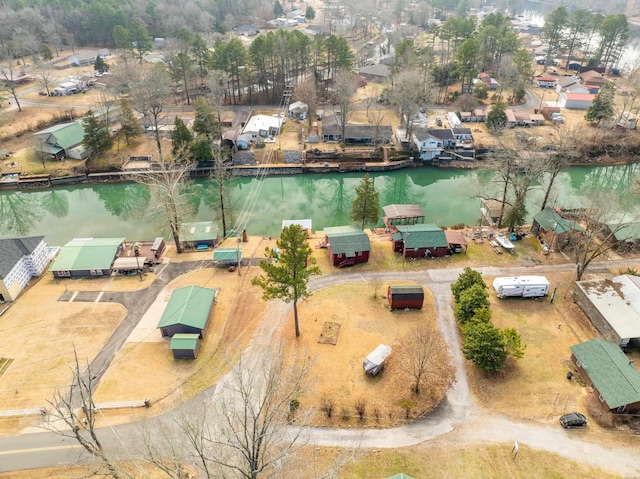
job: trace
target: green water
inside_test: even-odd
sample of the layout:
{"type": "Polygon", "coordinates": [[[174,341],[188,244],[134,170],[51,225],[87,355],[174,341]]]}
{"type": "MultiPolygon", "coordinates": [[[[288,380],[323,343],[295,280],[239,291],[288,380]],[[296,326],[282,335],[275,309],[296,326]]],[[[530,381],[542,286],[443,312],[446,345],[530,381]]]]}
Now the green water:
{"type": "MultiPolygon", "coordinates": [[[[31,235],[44,235],[50,245],[61,245],[75,237],[125,237],[129,240],[151,239],[167,232],[162,230],[161,222],[150,215],[151,194],[146,186],[128,183],[115,183],[62,187],[39,191],[0,191],[0,237],[31,235]]],[[[314,231],[329,226],[351,224],[349,214],[361,174],[335,174],[331,175],[304,175],[266,178],[262,180],[242,178],[232,180],[228,187],[231,194],[230,202],[235,214],[231,224],[246,228],[249,235],[277,235],[283,219],[312,219],[314,231]]],[[[479,217],[479,201],[477,196],[498,189],[487,172],[443,169],[424,167],[373,175],[381,205],[396,203],[420,204],[425,212],[427,221],[443,226],[458,223],[475,224],[479,217]]],[[[627,195],[640,170],[637,164],[611,167],[573,168],[560,174],[552,195],[552,201],[561,204],[573,202],[580,188],[610,187],[622,195],[627,195]]],[[[190,220],[215,220],[219,218],[219,210],[215,202],[216,188],[209,180],[197,180],[190,186],[189,197],[194,213],[190,220]]],[[[530,194],[529,212],[537,212],[543,193],[542,188],[538,188],[530,194]]]]}

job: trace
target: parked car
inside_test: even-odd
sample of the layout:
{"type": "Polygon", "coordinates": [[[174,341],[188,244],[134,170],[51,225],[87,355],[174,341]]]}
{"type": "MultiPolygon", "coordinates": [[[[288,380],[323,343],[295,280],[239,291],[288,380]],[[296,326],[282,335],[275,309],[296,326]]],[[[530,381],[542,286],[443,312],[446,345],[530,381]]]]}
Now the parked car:
{"type": "Polygon", "coordinates": [[[560,418],[559,422],[565,429],[569,429],[573,427],[581,427],[587,425],[587,420],[585,416],[579,413],[575,412],[573,413],[565,414],[560,418]]]}
{"type": "Polygon", "coordinates": [[[48,94],[46,90],[40,90],[39,93],[39,95],[44,96],[48,96],[48,94]]]}
{"type": "Polygon", "coordinates": [[[438,117],[437,119],[436,117],[436,122],[437,126],[442,126],[443,124],[442,119],[438,117]]]}

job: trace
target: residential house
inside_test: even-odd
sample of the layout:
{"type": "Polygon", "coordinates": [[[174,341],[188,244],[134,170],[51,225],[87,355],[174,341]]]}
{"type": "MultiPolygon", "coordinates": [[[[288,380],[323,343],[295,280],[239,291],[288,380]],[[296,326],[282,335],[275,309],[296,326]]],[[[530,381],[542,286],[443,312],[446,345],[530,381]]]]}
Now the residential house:
{"type": "Polygon", "coordinates": [[[592,94],[574,93],[570,93],[562,92],[559,96],[557,103],[558,106],[562,108],[573,109],[578,109],[585,110],[589,108],[594,100],[596,95],[592,94]]]}
{"type": "Polygon", "coordinates": [[[506,127],[509,128],[514,128],[517,124],[517,119],[515,115],[514,110],[510,109],[505,109],[505,115],[507,120],[506,123],[506,127]]]}
{"type": "Polygon", "coordinates": [[[188,286],[174,290],[156,328],[160,329],[162,337],[172,337],[176,334],[194,334],[203,339],[209,324],[211,315],[214,308],[217,290],[209,288],[205,288],[197,286],[188,286]]]}
{"type": "Polygon", "coordinates": [[[559,94],[563,91],[566,91],[567,88],[573,85],[579,84],[577,78],[569,76],[565,76],[557,79],[555,88],[557,93],[559,94]]]}
{"type": "Polygon", "coordinates": [[[180,241],[183,248],[189,248],[206,249],[209,247],[215,247],[220,241],[220,233],[219,229],[213,221],[204,221],[200,222],[193,222],[183,223],[180,233],[180,241]]]}
{"type": "Polygon", "coordinates": [[[368,235],[363,231],[353,226],[339,226],[337,227],[328,227],[324,229],[325,238],[323,242],[328,250],[333,266],[341,267],[348,266],[360,263],[368,262],[371,247],[368,235]]]}
{"type": "Polygon", "coordinates": [[[538,87],[551,88],[555,88],[557,79],[555,77],[543,76],[537,76],[535,79],[536,83],[538,87]]]}
{"type": "Polygon", "coordinates": [[[253,36],[258,35],[260,32],[258,28],[252,25],[243,25],[236,28],[235,31],[237,35],[250,37],[253,36]]]}
{"type": "Polygon", "coordinates": [[[50,156],[53,159],[60,160],[66,157],[76,159],[83,159],[87,157],[88,153],[82,144],[85,132],[81,121],[77,121],[53,126],[33,134],[39,143],[34,148],[35,152],[50,156]]]}
{"type": "Polygon", "coordinates": [[[574,221],[566,219],[562,216],[553,208],[546,207],[534,216],[531,228],[532,234],[536,235],[547,250],[561,250],[568,245],[571,238],[574,234],[579,234],[585,230],[574,221]]]}
{"type": "Polygon", "coordinates": [[[423,161],[430,161],[439,157],[444,150],[455,147],[456,140],[451,129],[417,128],[413,130],[413,142],[416,146],[419,152],[419,158],[423,161]]]}
{"type": "Polygon", "coordinates": [[[21,69],[10,68],[5,66],[0,66],[0,82],[6,84],[12,84],[16,85],[28,82],[33,80],[34,78],[27,74],[21,69]]]}
{"type": "Polygon", "coordinates": [[[478,79],[484,83],[488,86],[490,90],[494,91],[495,90],[499,87],[499,83],[492,77],[487,73],[485,72],[480,72],[482,73],[478,74],[478,79]]]}
{"type": "Polygon", "coordinates": [[[576,282],[577,287],[574,293],[574,301],[578,304],[605,339],[621,347],[626,348],[632,340],[640,340],[640,278],[630,275],[620,275],[613,277],[601,279],[587,280],[576,282]]]}
{"type": "Polygon", "coordinates": [[[123,245],[125,238],[77,238],[72,240],[62,247],[57,257],[49,269],[55,278],[76,277],[82,277],[109,276],[112,271],[113,265],[119,253],[125,249],[123,245]]]}
{"type": "Polygon", "coordinates": [[[46,243],[43,236],[35,236],[31,237],[9,238],[0,239],[0,303],[7,301],[14,301],[28,284],[32,278],[40,276],[50,260],[46,243]]]}
{"type": "Polygon", "coordinates": [[[277,114],[274,116],[259,114],[251,117],[245,126],[242,132],[244,134],[250,135],[253,140],[259,137],[266,138],[266,137],[278,135],[283,122],[283,118],[277,114]]]}
{"type": "Polygon", "coordinates": [[[610,411],[614,413],[637,414],[640,410],[640,374],[633,364],[617,345],[598,338],[569,347],[572,353],[571,360],[588,388],[596,399],[610,411]]]}
{"type": "Polygon", "coordinates": [[[473,110],[472,121],[481,122],[485,122],[487,113],[485,109],[483,108],[477,108],[473,110]],[[473,117],[475,117],[475,120],[473,120],[473,117]]]}
{"type": "Polygon", "coordinates": [[[359,70],[359,75],[365,79],[369,81],[376,82],[382,82],[389,78],[391,71],[391,67],[381,63],[364,67],[359,70]]]}
{"type": "Polygon", "coordinates": [[[97,50],[92,52],[80,52],[69,57],[69,64],[74,67],[83,66],[93,65],[98,55],[97,50]]]}
{"type": "Polygon", "coordinates": [[[463,123],[472,121],[472,113],[470,112],[460,112],[460,118],[463,123]]]}
{"type": "Polygon", "coordinates": [[[569,93],[580,94],[585,94],[592,93],[589,88],[579,83],[578,83],[567,86],[563,90],[563,92],[569,93]]]}
{"type": "Polygon", "coordinates": [[[579,73],[579,77],[584,85],[595,85],[599,87],[603,86],[608,80],[603,74],[598,72],[594,70],[588,70],[579,73]]]}
{"type": "Polygon", "coordinates": [[[290,118],[294,118],[304,120],[306,116],[308,110],[308,106],[305,102],[297,101],[290,104],[288,108],[288,113],[290,118]]]}
{"type": "Polygon", "coordinates": [[[391,231],[395,231],[397,230],[396,226],[401,225],[423,224],[425,220],[425,214],[422,208],[416,204],[392,204],[390,205],[383,206],[384,215],[383,220],[386,228],[391,231]]]}
{"type": "Polygon", "coordinates": [[[471,129],[466,127],[452,127],[451,130],[453,135],[457,142],[462,142],[473,141],[473,137],[471,129]]]}
{"type": "Polygon", "coordinates": [[[365,145],[386,144],[391,141],[393,133],[391,125],[384,125],[354,124],[350,123],[345,126],[345,135],[344,139],[342,138],[341,127],[335,115],[324,116],[322,127],[322,139],[324,142],[335,141],[341,141],[348,145],[365,145]]]}
{"type": "Polygon", "coordinates": [[[393,247],[394,252],[401,252],[406,259],[420,258],[439,257],[445,256],[449,249],[449,243],[443,230],[434,224],[417,224],[413,225],[403,225],[397,226],[398,231],[392,235],[393,247]]]}

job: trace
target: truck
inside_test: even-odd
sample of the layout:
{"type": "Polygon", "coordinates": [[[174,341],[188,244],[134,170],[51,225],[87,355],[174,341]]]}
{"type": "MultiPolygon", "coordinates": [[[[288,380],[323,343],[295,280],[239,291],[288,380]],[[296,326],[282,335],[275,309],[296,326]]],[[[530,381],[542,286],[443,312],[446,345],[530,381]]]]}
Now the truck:
{"type": "Polygon", "coordinates": [[[543,297],[547,295],[549,291],[550,284],[546,277],[542,276],[515,276],[513,277],[496,277],[493,283],[493,287],[499,298],[513,297],[534,298],[543,297]]]}

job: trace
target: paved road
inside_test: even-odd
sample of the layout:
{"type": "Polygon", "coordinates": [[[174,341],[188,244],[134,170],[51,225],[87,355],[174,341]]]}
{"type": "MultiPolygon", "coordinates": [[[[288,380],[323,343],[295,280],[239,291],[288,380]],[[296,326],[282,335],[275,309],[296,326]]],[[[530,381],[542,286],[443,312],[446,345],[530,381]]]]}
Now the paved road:
{"type": "MultiPolygon", "coordinates": [[[[583,463],[605,468],[624,475],[640,475],[640,449],[618,447],[614,449],[582,437],[579,431],[565,431],[556,425],[550,426],[514,421],[486,410],[474,404],[471,398],[458,334],[453,315],[449,286],[457,277],[463,268],[453,268],[406,272],[356,273],[328,275],[315,278],[309,283],[311,291],[356,281],[404,279],[417,281],[431,289],[435,298],[439,329],[451,347],[457,372],[457,380],[442,404],[426,417],[403,427],[381,430],[374,430],[310,428],[303,432],[302,438],[311,444],[330,446],[392,448],[414,445],[437,438],[458,443],[510,443],[515,440],[535,448],[549,451],[583,463]]],[[[74,442],[51,433],[38,433],[0,439],[0,471],[6,471],[74,463],[87,456],[74,442]]],[[[271,301],[268,306],[258,333],[245,353],[245,362],[250,368],[259,365],[262,352],[272,344],[272,339],[281,328],[291,307],[279,301],[271,301]]],[[[485,275],[548,273],[555,271],[572,271],[573,265],[541,265],[528,267],[508,268],[487,267],[478,269],[485,275]]],[[[97,431],[107,448],[112,445],[133,449],[126,441],[135,425],[126,425],[97,431]]],[[[600,263],[593,267],[597,269],[640,265],[640,260],[600,263]]],[[[229,378],[224,376],[217,384],[203,393],[205,398],[213,401],[229,378]]]]}

